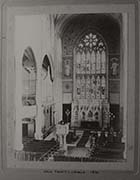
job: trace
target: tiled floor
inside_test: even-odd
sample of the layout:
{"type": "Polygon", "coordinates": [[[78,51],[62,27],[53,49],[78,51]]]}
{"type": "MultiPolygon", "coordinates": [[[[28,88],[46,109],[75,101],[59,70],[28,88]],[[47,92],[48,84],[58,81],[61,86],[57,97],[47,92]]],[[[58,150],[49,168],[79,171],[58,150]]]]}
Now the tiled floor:
{"type": "Polygon", "coordinates": [[[88,148],[82,148],[72,147],[68,147],[68,149],[65,153],[66,156],[77,157],[89,157],[89,153],[88,148]]]}

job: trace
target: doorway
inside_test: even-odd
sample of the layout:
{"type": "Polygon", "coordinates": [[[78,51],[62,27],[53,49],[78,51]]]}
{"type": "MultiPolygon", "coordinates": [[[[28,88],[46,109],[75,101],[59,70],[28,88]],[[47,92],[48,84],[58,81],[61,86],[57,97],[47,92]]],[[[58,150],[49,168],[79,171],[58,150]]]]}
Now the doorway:
{"type": "Polygon", "coordinates": [[[66,124],[67,123],[69,122],[70,124],[71,120],[71,104],[63,104],[63,120],[66,124]]]}

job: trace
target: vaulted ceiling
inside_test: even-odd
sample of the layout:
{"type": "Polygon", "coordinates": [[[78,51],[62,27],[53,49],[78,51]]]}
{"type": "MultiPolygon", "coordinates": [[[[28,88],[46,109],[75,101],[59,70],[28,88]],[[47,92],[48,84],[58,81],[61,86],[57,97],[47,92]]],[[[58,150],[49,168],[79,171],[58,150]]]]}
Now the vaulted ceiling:
{"type": "Polygon", "coordinates": [[[122,22],[121,14],[117,13],[118,14],[102,13],[94,14],[80,14],[66,15],[62,15],[56,16],[55,20],[57,31],[63,39],[64,37],[69,35],[70,38],[74,38],[74,39],[81,33],[85,31],[92,31],[90,30],[97,32],[102,35],[102,36],[107,44],[110,52],[113,53],[119,53],[120,51],[120,46],[121,26],[122,22]],[[75,38],[74,36],[75,34],[75,38]]]}

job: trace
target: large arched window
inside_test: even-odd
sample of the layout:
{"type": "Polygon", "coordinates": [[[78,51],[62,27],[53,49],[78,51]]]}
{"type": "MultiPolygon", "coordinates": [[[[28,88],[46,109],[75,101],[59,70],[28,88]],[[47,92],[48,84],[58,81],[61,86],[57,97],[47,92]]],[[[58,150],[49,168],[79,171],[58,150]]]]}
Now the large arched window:
{"type": "Polygon", "coordinates": [[[33,51],[31,47],[27,47],[24,52],[22,60],[22,78],[23,84],[22,82],[23,87],[22,90],[23,88],[22,97],[22,102],[23,106],[28,106],[35,105],[36,103],[36,70],[37,72],[36,68],[36,64],[35,57],[33,51]]]}
{"type": "Polygon", "coordinates": [[[74,97],[72,110],[73,118],[74,123],[78,123],[86,121],[97,121],[99,126],[101,127],[103,125],[105,128],[109,124],[109,120],[108,115],[106,117],[105,114],[108,113],[109,108],[108,97],[108,70],[107,65],[108,67],[107,56],[107,48],[105,43],[103,39],[99,34],[90,32],[90,33],[85,34],[78,42],[75,47],[74,52],[74,97]]]}
{"type": "Polygon", "coordinates": [[[86,100],[91,101],[108,98],[107,97],[107,56],[106,47],[104,41],[101,37],[100,35],[91,32],[83,36],[76,46],[75,51],[75,96],[76,100],[86,100]]]}

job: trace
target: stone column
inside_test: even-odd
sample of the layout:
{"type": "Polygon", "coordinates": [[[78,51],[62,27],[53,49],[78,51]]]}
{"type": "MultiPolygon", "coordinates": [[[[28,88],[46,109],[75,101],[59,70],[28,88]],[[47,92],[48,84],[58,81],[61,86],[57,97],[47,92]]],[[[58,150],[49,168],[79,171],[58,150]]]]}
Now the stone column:
{"type": "Polygon", "coordinates": [[[35,121],[36,125],[35,134],[35,139],[39,139],[38,140],[42,139],[42,134],[43,136],[41,129],[42,131],[42,114],[41,109],[42,111],[41,105],[42,101],[41,103],[41,66],[38,65],[37,78],[36,93],[36,102],[37,110],[36,123],[35,121]]]}
{"type": "Polygon", "coordinates": [[[16,102],[16,114],[15,131],[15,142],[14,147],[15,145],[15,150],[21,150],[23,149],[22,138],[22,63],[21,63],[22,61],[22,57],[20,57],[19,53],[17,53],[16,60],[16,94],[15,92],[16,96],[15,98],[16,102]],[[19,61],[20,59],[21,61],[19,61]]]}
{"type": "Polygon", "coordinates": [[[123,114],[122,118],[123,124],[122,122],[123,128],[122,126],[123,132],[122,142],[126,143],[125,144],[124,158],[126,158],[127,144],[127,136],[126,138],[127,134],[127,59],[128,61],[127,56],[127,46],[124,46],[126,44],[127,40],[127,14],[123,14],[123,31],[122,36],[123,44],[123,52],[124,54],[121,61],[121,89],[120,100],[121,108],[123,112],[121,113],[123,114]]]}
{"type": "Polygon", "coordinates": [[[61,40],[58,36],[56,37],[55,38],[55,44],[56,50],[54,54],[54,58],[55,72],[54,84],[53,86],[54,98],[56,113],[55,112],[56,122],[55,122],[57,125],[58,121],[62,120],[62,51],[61,44],[61,40]]]}

